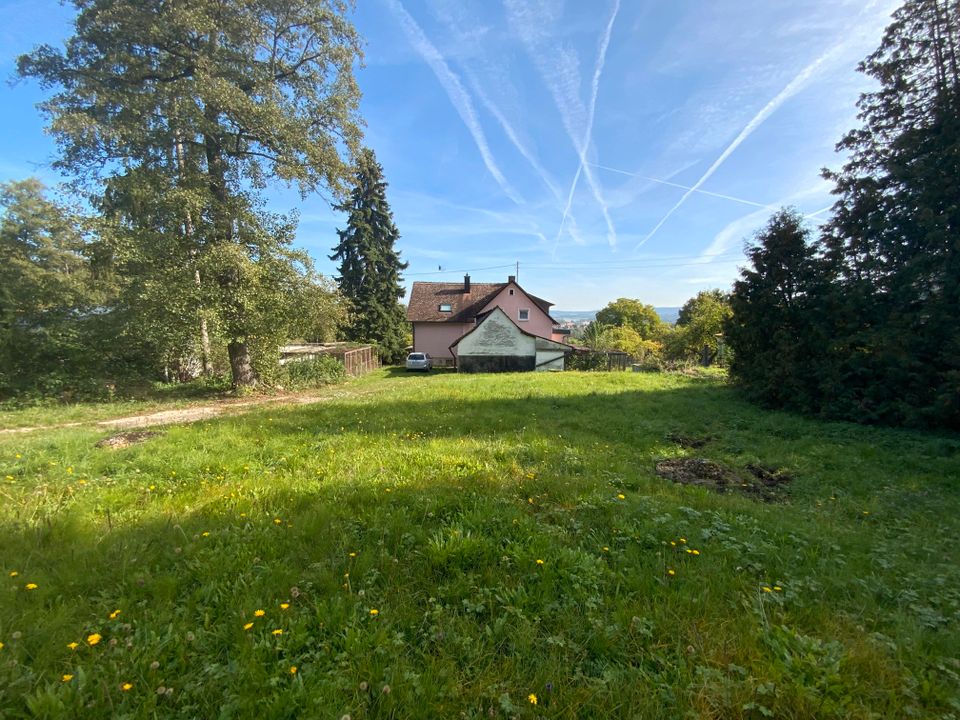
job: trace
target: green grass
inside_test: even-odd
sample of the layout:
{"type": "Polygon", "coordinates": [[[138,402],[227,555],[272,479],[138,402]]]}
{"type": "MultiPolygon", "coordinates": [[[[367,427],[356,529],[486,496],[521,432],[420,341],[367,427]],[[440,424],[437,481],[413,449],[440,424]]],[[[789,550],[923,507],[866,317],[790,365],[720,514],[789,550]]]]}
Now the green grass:
{"type": "Polygon", "coordinates": [[[106,433],[82,428],[0,437],[0,527],[0,717],[489,718],[871,718],[960,716],[960,567],[955,552],[960,529],[960,439],[808,420],[747,406],[717,378],[630,374],[415,375],[384,371],[352,383],[333,401],[296,408],[268,407],[240,416],[167,429],[164,436],[120,451],[93,447],[106,433]],[[663,481],[653,471],[658,458],[697,455],[740,468],[751,462],[783,468],[795,476],[784,504],[769,504],[663,481]],[[683,450],[665,438],[668,433],[713,437],[702,450],[683,450]]]}

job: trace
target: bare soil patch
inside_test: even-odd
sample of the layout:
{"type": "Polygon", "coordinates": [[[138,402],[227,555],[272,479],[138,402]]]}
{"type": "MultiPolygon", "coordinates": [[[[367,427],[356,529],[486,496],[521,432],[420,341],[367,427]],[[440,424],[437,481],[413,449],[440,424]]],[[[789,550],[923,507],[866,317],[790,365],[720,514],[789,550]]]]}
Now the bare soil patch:
{"type": "Polygon", "coordinates": [[[131,445],[143,442],[151,438],[164,434],[157,431],[135,431],[117,434],[101,440],[94,445],[101,448],[120,449],[131,445]]]}
{"type": "Polygon", "coordinates": [[[656,463],[656,471],[659,476],[678,483],[705,487],[718,493],[737,492],[765,502],[783,502],[783,488],[793,480],[790,475],[778,469],[749,464],[742,470],[737,470],[713,461],[701,458],[671,458],[656,463]]]}

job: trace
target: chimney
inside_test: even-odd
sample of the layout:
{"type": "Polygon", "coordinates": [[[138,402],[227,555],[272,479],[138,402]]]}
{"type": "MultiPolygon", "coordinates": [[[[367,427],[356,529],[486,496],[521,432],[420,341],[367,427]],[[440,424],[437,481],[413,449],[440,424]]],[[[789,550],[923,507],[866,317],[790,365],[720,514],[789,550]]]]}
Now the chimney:
{"type": "Polygon", "coordinates": [[[464,281],[464,294],[469,294],[471,290],[470,278],[470,274],[465,274],[464,281]]]}
{"type": "Polygon", "coordinates": [[[516,276],[512,275],[508,276],[508,283],[516,283],[516,276]]]}

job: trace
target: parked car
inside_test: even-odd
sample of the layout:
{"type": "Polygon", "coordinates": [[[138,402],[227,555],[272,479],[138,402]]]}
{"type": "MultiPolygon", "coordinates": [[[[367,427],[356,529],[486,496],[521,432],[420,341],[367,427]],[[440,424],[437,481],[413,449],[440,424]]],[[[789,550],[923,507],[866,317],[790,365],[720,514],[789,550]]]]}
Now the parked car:
{"type": "Polygon", "coordinates": [[[406,370],[419,370],[430,371],[433,365],[431,356],[427,353],[421,353],[416,352],[408,354],[406,361],[406,370]]]}

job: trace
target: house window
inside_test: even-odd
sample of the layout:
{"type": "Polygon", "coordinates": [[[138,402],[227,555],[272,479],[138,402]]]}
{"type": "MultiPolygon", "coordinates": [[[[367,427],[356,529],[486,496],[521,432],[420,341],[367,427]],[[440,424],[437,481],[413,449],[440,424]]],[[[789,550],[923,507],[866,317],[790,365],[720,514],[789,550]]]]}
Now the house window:
{"type": "Polygon", "coordinates": [[[512,296],[514,295],[514,289],[510,288],[512,289],[509,289],[509,295],[512,296]]]}
{"type": "Polygon", "coordinates": [[[439,307],[439,312],[452,312],[452,308],[451,304],[440,304],[439,307]]]}
{"type": "Polygon", "coordinates": [[[518,317],[519,321],[529,321],[529,309],[519,309],[518,313],[518,317]]]}

